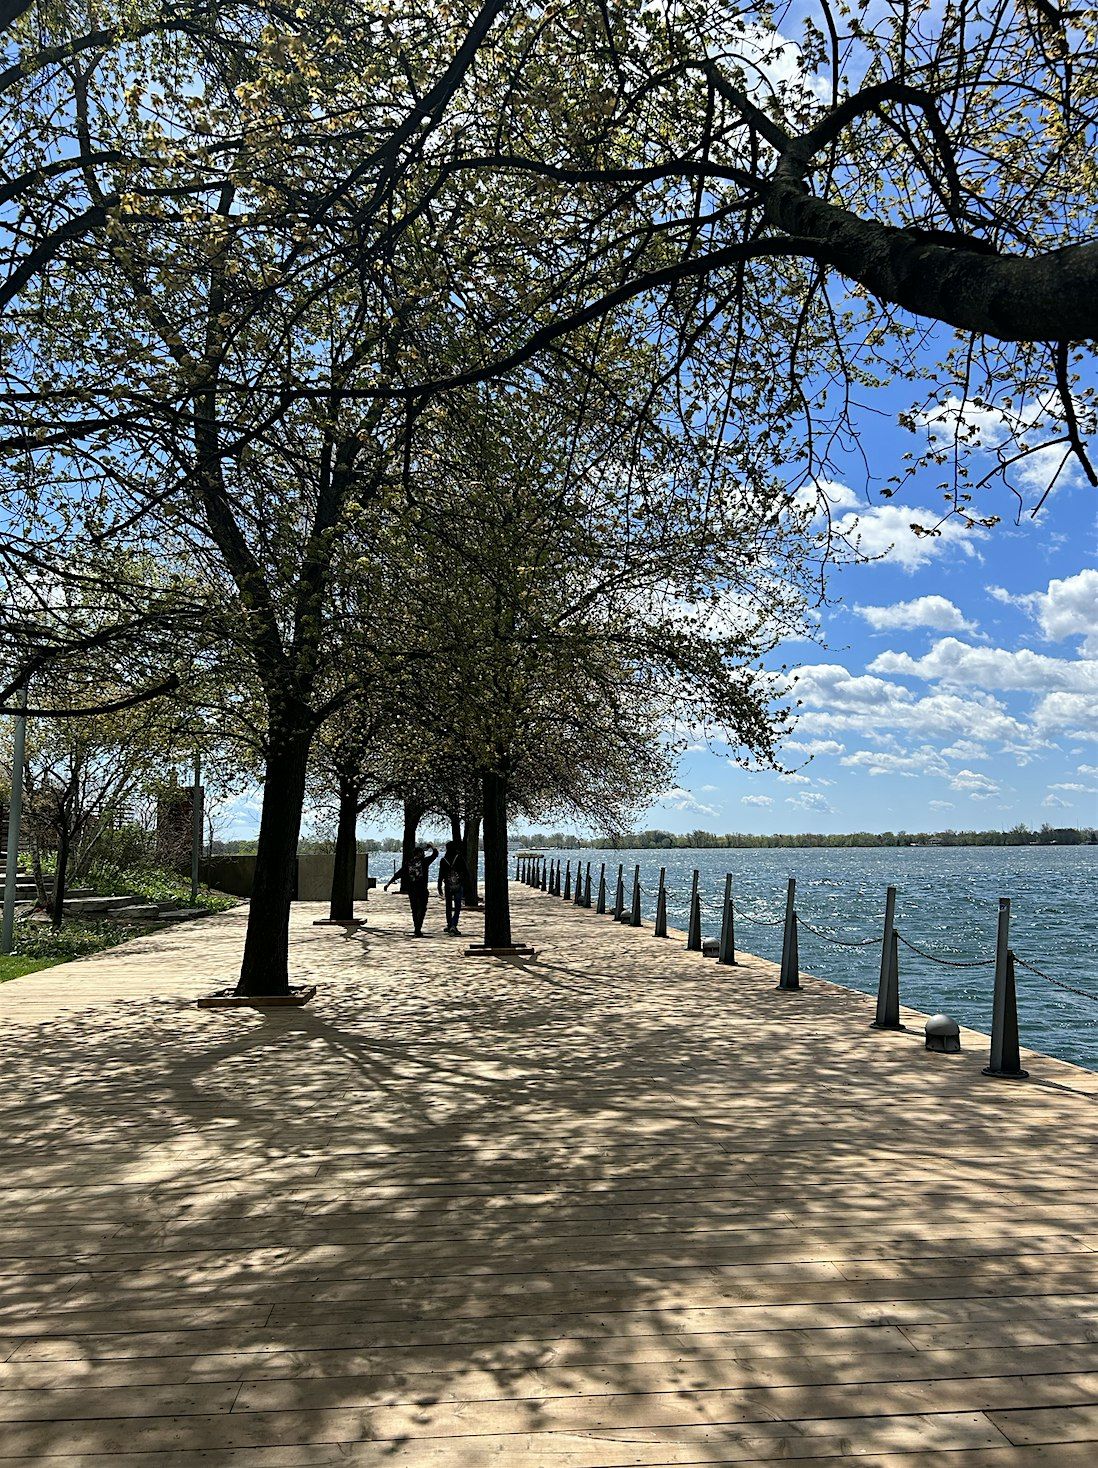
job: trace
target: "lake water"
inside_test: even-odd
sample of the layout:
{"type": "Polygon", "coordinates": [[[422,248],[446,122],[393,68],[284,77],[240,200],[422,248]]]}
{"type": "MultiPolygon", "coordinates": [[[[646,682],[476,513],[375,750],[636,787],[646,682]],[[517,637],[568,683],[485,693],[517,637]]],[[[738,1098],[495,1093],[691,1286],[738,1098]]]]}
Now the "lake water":
{"type": "MultiPolygon", "coordinates": [[[[554,851],[549,856],[592,862],[594,903],[600,862],[607,862],[608,901],[612,902],[618,862],[624,862],[628,905],[634,864],[640,863],[643,920],[653,922],[659,867],[666,867],[668,923],[685,930],[693,868],[699,869],[703,934],[718,937],[725,873],[733,874],[737,948],[778,961],[782,928],[750,923],[747,916],[781,922],[788,877],[796,877],[801,970],[875,995],[878,983],[885,888],[897,886],[896,927],[915,945],[949,960],[994,958],[999,896],[1011,898],[1010,945],[1017,955],[1053,978],[1088,991],[1093,999],[1061,989],[1019,966],[1016,971],[1021,1044],[1098,1071],[1098,846],[1059,847],[554,851]],[[877,939],[863,948],[838,948],[809,932],[805,923],[842,940],[877,939]]],[[[964,1025],[990,1032],[993,967],[948,969],[900,946],[900,1001],[927,1013],[944,1010],[964,1025]]]]}

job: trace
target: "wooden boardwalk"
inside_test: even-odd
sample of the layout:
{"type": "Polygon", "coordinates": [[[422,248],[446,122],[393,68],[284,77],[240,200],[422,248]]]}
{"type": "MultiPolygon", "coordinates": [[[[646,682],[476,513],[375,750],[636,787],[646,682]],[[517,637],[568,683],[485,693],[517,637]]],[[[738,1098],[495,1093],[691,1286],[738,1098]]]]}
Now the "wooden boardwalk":
{"type": "Polygon", "coordinates": [[[458,939],[411,940],[402,899],[374,897],[361,935],[309,925],[319,907],[295,907],[295,966],[323,986],[306,1011],[200,1013],[192,1000],[231,979],[244,928],[240,911],[141,940],[122,950],[2,986],[0,1465],[416,1465],[421,1468],[573,1468],[856,1460],[862,1468],[994,1468],[1098,1463],[1098,1076],[1030,1055],[1031,1082],[1018,1085],[981,1078],[987,1043],[967,1033],[961,1057],[927,1055],[920,1035],[870,1032],[868,999],[809,979],[799,995],[774,992],[774,966],[751,959],[735,970],[516,886],[517,927],[543,950],[536,964],[465,959],[458,939]]]}

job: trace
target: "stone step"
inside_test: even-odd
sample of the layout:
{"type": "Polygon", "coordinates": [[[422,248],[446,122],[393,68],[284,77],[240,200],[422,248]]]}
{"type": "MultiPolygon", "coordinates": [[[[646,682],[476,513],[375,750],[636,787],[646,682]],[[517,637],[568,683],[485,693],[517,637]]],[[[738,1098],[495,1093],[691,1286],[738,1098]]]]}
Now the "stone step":
{"type": "Polygon", "coordinates": [[[74,915],[79,914],[93,915],[107,913],[113,914],[121,908],[134,904],[134,896],[109,897],[93,896],[75,898],[65,904],[66,910],[74,915]]]}
{"type": "Polygon", "coordinates": [[[114,909],[112,916],[120,920],[150,921],[158,919],[161,914],[160,904],[153,904],[135,903],[114,909]]]}
{"type": "Polygon", "coordinates": [[[205,915],[205,910],[198,908],[174,908],[168,909],[160,908],[160,917],[167,920],[178,921],[197,917],[205,915]]]}

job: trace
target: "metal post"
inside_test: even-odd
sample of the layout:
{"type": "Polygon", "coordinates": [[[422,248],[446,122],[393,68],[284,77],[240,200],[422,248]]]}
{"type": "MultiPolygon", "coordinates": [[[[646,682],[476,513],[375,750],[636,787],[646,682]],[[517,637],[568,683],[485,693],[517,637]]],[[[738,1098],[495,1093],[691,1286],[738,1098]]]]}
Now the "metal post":
{"type": "MultiPolygon", "coordinates": [[[[13,747],[11,794],[9,813],[2,918],[0,922],[0,954],[11,954],[13,943],[18,861],[18,852],[23,790],[23,771],[25,756],[26,715],[22,712],[15,716],[13,747]]],[[[23,688],[20,708],[25,711],[27,704],[27,687],[23,688]]]]}
{"type": "Polygon", "coordinates": [[[732,874],[728,872],[726,879],[719,946],[717,960],[722,965],[736,965],[735,949],[732,874]]]}
{"type": "Polygon", "coordinates": [[[548,892],[548,876],[549,862],[547,858],[543,858],[540,876],[540,890],[544,892],[548,892]]]}
{"type": "Polygon", "coordinates": [[[1009,946],[1010,899],[1000,897],[997,934],[993,1012],[989,1065],[983,1069],[983,1074],[1001,1078],[1024,1079],[1030,1074],[1020,1066],[1014,955],[1009,946]]]}
{"type": "Polygon", "coordinates": [[[563,894],[563,900],[568,902],[571,898],[571,865],[570,860],[566,864],[566,870],[563,894]]]}
{"type": "Polygon", "coordinates": [[[635,865],[632,895],[630,925],[637,928],[642,925],[641,912],[640,865],[635,865]]]}
{"type": "Polygon", "coordinates": [[[192,844],[191,867],[191,906],[197,906],[199,884],[199,874],[204,818],[204,792],[201,783],[201,753],[196,751],[194,763],[194,780],[192,794],[192,844]]]}
{"type": "Polygon", "coordinates": [[[667,938],[666,887],[665,883],[666,869],[661,866],[659,875],[654,932],[654,936],[667,938]]]}
{"type": "Polygon", "coordinates": [[[583,905],[586,909],[590,909],[592,905],[591,890],[591,863],[587,860],[585,870],[583,905]]]}
{"type": "Polygon", "coordinates": [[[779,983],[776,987],[786,990],[799,990],[799,958],[795,904],[796,879],[792,877],[788,880],[780,975],[779,983]]]}
{"type": "Polygon", "coordinates": [[[613,916],[615,921],[620,921],[624,908],[624,895],[623,864],[619,862],[616,884],[613,916]]]}
{"type": "Polygon", "coordinates": [[[578,907],[583,905],[583,865],[582,861],[577,861],[577,865],[574,895],[574,905],[578,907]]]}
{"type": "Polygon", "coordinates": [[[515,882],[521,881],[521,858],[516,856],[515,882]]]}
{"type": "Polygon", "coordinates": [[[559,897],[561,888],[560,875],[560,859],[554,860],[551,882],[551,895],[559,897]]]}
{"type": "Polygon", "coordinates": [[[702,947],[699,883],[699,869],[693,869],[692,885],[688,918],[688,926],[686,948],[691,951],[700,951],[702,947]]]}
{"type": "Polygon", "coordinates": [[[899,1020],[899,1005],[898,938],[894,925],[896,894],[895,886],[887,887],[879,982],[875,1018],[872,1024],[873,1028],[903,1031],[907,1028],[899,1020]]]}
{"type": "Polygon", "coordinates": [[[600,872],[597,892],[596,913],[600,915],[605,915],[606,909],[606,895],[605,862],[600,864],[600,872]]]}

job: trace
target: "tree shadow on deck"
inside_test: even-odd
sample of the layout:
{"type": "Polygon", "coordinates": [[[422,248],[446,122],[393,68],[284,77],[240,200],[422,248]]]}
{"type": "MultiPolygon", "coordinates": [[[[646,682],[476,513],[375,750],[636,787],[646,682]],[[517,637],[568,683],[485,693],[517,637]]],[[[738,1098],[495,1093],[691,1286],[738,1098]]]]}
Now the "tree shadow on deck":
{"type": "MultiPolygon", "coordinates": [[[[408,1441],[462,1439],[453,1462],[477,1464],[475,1435],[566,1433],[577,1463],[719,1461],[749,1438],[762,1456],[792,1456],[790,1438],[826,1436],[821,1418],[839,1418],[864,1452],[885,1419],[937,1412],[915,1346],[956,1352],[958,1380],[971,1352],[1098,1340],[1098,1316],[1086,1302],[1096,1275],[1055,1258],[1072,1229],[1058,1223],[1057,1181],[1095,1142],[1078,1124],[1049,1137],[1050,1098],[1008,1087],[974,1090],[973,1069],[926,1056],[912,1037],[867,1035],[865,1000],[809,985],[801,995],[774,994],[772,970],[747,963],[732,978],[670,945],[648,950],[604,927],[576,951],[570,925],[552,934],[567,963],[440,962],[436,943],[394,943],[378,926],[321,947],[332,957],[313,1008],[211,1017],[167,1001],[66,1017],[5,1048],[4,1214],[11,1295],[0,1329],[18,1328],[13,1356],[27,1380],[85,1387],[88,1449],[112,1440],[98,1391],[147,1384],[126,1435],[134,1450],[372,1441],[399,1462],[408,1441]],[[231,1412],[201,1393],[239,1382],[231,1412]],[[27,1335],[27,1311],[42,1310],[42,1328],[27,1335]],[[1019,1250],[1019,1230],[1032,1226],[1033,1251],[1019,1250]],[[181,1416],[172,1391],[195,1388],[181,1416]],[[1046,1197],[1031,1161],[1037,1155],[1049,1179],[1046,1197]]],[[[916,1445],[976,1445],[970,1423],[913,1424],[916,1445]]],[[[39,1431],[53,1453],[72,1443],[72,1421],[39,1431]]],[[[529,1445],[515,1460],[539,1465],[555,1455],[529,1445]]]]}

